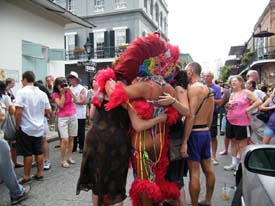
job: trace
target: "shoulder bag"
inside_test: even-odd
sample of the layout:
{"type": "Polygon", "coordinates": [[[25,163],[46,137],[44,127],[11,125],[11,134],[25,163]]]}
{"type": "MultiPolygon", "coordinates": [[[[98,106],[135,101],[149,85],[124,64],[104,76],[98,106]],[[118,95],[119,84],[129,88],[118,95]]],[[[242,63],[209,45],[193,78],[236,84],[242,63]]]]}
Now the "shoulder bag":
{"type": "Polygon", "coordinates": [[[16,139],[15,132],[16,134],[16,128],[14,118],[7,112],[5,119],[4,119],[2,124],[0,128],[4,133],[4,139],[8,141],[12,141],[16,139]]]}

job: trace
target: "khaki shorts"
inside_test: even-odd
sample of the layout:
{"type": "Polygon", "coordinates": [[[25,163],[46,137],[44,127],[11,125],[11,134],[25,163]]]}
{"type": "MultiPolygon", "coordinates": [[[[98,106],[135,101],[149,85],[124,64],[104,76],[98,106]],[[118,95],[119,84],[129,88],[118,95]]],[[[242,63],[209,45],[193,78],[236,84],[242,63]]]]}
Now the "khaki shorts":
{"type": "Polygon", "coordinates": [[[251,115],[251,120],[250,124],[251,122],[252,136],[252,140],[257,143],[262,143],[262,138],[264,135],[264,131],[265,123],[257,118],[256,115],[251,115]]]}
{"type": "Polygon", "coordinates": [[[62,138],[74,137],[77,136],[78,127],[78,123],[76,114],[66,117],[58,117],[58,127],[61,139],[62,138]]]}
{"type": "Polygon", "coordinates": [[[46,138],[47,137],[49,133],[49,129],[48,122],[46,117],[44,117],[44,131],[43,138],[46,138]]]}

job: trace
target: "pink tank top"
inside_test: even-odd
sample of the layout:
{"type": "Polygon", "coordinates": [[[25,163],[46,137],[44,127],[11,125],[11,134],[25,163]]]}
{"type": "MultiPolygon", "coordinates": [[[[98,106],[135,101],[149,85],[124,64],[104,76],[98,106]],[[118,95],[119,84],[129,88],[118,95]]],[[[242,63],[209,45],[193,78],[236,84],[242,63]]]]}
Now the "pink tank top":
{"type": "Polygon", "coordinates": [[[242,126],[249,126],[250,124],[250,119],[247,113],[246,114],[246,109],[249,107],[250,103],[250,101],[246,98],[245,93],[245,91],[242,91],[240,95],[234,99],[233,98],[233,92],[231,95],[228,104],[227,108],[228,108],[227,114],[227,118],[229,122],[233,125],[242,126]]]}

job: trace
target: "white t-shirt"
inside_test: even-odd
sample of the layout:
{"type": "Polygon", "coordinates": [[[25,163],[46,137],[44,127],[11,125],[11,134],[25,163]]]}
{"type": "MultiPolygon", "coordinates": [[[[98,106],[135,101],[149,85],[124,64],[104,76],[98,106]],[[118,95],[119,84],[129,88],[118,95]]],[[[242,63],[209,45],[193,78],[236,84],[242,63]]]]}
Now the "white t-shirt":
{"type": "Polygon", "coordinates": [[[33,86],[26,86],[24,87],[18,91],[15,100],[15,106],[23,108],[23,112],[20,126],[23,132],[30,136],[41,137],[43,136],[44,132],[44,120],[45,110],[47,109],[51,109],[51,108],[47,95],[43,92],[37,87],[33,86]]]}
{"type": "MultiPolygon", "coordinates": [[[[76,110],[77,115],[77,119],[86,119],[86,104],[82,105],[76,104],[74,103],[76,110]]],[[[85,96],[87,96],[87,89],[81,85],[79,83],[78,85],[74,87],[72,86],[70,87],[72,91],[76,96],[79,100],[80,99],[80,95],[83,88],[85,91],[85,96]]]]}
{"type": "MultiPolygon", "coordinates": [[[[256,95],[256,96],[262,100],[262,103],[266,95],[263,91],[256,89],[252,92],[256,95]]],[[[257,110],[259,109],[255,108],[251,110],[251,114],[255,114],[259,111],[257,110]]]]}

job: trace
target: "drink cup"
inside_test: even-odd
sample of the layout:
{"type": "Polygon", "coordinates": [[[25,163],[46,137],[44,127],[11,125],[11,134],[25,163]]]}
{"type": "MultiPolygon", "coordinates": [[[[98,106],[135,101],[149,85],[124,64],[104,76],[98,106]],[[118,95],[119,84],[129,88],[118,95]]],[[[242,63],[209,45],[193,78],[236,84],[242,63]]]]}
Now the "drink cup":
{"type": "Polygon", "coordinates": [[[221,198],[226,201],[228,201],[230,198],[230,188],[225,186],[223,188],[222,186],[222,191],[221,198]]]}

